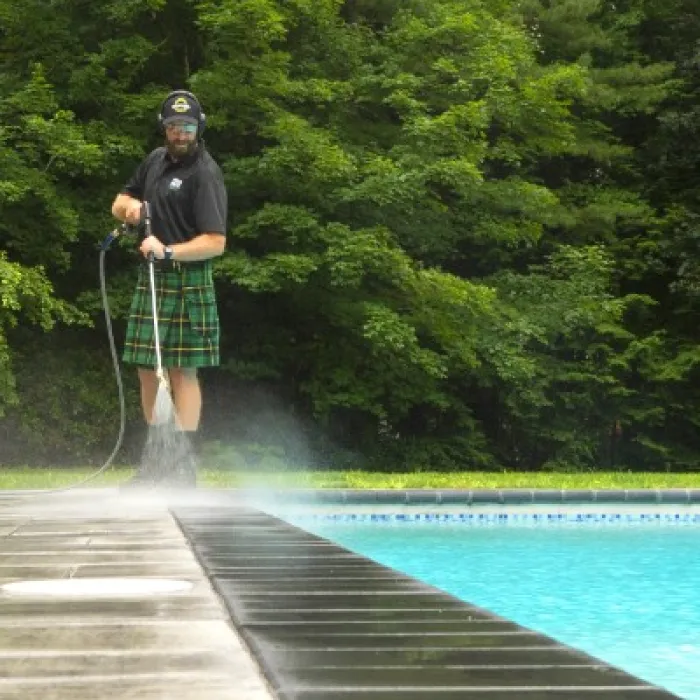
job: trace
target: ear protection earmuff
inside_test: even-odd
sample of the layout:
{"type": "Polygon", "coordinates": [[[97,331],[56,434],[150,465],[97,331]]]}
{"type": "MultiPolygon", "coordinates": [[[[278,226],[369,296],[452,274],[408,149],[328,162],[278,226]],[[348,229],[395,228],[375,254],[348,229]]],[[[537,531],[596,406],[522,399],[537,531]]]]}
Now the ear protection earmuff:
{"type": "Polygon", "coordinates": [[[182,90],[175,90],[167,95],[161,103],[158,115],[158,123],[161,130],[164,130],[163,120],[164,122],[163,113],[164,107],[169,100],[176,97],[185,97],[195,103],[199,109],[198,127],[197,132],[197,137],[200,138],[204,131],[206,123],[206,114],[202,111],[200,102],[194,94],[188,91],[182,90]]]}

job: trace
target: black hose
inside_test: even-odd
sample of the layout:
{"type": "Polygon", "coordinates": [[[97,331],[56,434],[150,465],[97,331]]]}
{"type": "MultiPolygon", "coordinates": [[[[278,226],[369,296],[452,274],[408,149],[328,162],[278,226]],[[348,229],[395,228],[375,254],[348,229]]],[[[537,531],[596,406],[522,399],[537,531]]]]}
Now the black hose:
{"type": "Polygon", "coordinates": [[[110,244],[117,236],[111,233],[100,248],[99,265],[100,287],[110,350],[112,358],[118,393],[120,420],[117,440],[112,452],[102,466],[84,479],[66,486],[52,489],[34,489],[26,493],[18,494],[24,496],[31,496],[45,494],[59,493],[77,488],[93,480],[105,472],[112,464],[121,447],[125,431],[126,419],[126,409],[123,384],[119,361],[114,338],[106,286],[105,265],[105,256],[110,244]]]}

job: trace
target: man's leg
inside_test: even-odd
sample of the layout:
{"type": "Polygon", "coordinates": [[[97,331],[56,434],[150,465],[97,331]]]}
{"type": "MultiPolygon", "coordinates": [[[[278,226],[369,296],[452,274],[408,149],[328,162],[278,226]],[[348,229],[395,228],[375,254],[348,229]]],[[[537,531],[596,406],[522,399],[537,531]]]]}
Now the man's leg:
{"type": "Polygon", "coordinates": [[[154,370],[143,368],[138,368],[138,375],[140,383],[140,388],[142,408],[145,421],[148,426],[154,425],[155,420],[154,409],[159,385],[159,381],[154,370]]]}
{"type": "Polygon", "coordinates": [[[138,372],[142,409],[147,432],[141,456],[140,464],[134,477],[124,487],[153,487],[162,477],[164,466],[162,462],[163,448],[162,444],[163,440],[162,429],[157,423],[155,412],[157,395],[159,387],[159,382],[155,370],[139,367],[138,372]]]}
{"type": "Polygon", "coordinates": [[[200,420],[202,404],[202,395],[196,368],[169,368],[169,378],[178,422],[184,438],[174,468],[175,472],[174,476],[175,484],[192,487],[196,485],[197,459],[196,455],[197,445],[197,432],[200,420]]]}
{"type": "Polygon", "coordinates": [[[202,405],[202,395],[196,368],[169,368],[169,375],[175,408],[179,423],[183,431],[194,432],[198,431],[202,405]]]}

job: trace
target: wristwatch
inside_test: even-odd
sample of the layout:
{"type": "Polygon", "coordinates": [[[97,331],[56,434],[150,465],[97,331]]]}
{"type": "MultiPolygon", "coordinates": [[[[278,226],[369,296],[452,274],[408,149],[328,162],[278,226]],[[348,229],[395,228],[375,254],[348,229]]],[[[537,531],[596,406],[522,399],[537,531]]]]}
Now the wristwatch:
{"type": "Polygon", "coordinates": [[[173,251],[172,247],[168,246],[167,245],[164,249],[164,260],[168,261],[173,259],[173,251]]]}

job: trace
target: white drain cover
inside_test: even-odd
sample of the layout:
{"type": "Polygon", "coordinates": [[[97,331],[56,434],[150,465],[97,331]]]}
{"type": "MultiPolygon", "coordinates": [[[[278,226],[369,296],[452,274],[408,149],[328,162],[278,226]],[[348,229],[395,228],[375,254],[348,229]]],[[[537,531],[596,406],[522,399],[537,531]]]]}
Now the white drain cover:
{"type": "Polygon", "coordinates": [[[188,581],[168,579],[134,578],[72,578],[66,579],[32,580],[13,582],[0,586],[1,593],[19,596],[61,597],[112,598],[130,598],[179,593],[190,590],[193,585],[188,581]]]}

